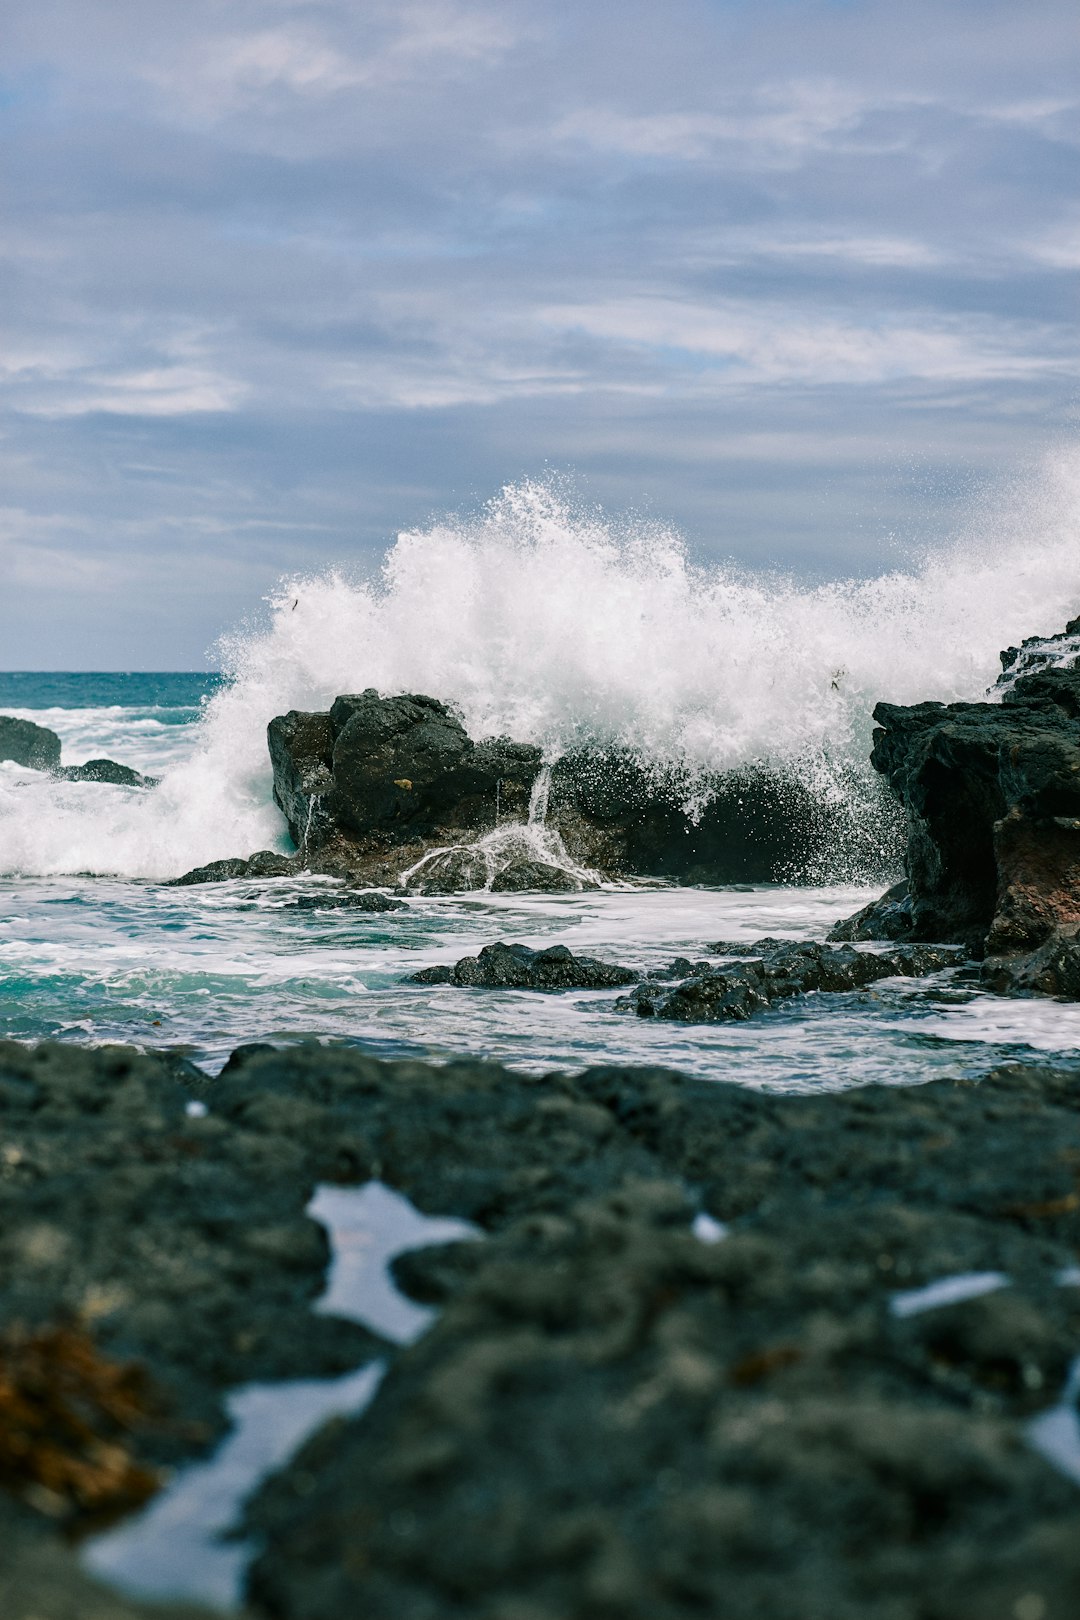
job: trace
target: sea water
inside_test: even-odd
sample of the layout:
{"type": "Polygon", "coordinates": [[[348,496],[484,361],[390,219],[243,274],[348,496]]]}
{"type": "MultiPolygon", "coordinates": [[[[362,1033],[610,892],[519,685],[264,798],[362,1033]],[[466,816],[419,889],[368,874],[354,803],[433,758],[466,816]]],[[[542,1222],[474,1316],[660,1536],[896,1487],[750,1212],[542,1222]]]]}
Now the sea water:
{"type": "Polygon", "coordinates": [[[750,1085],[803,1089],[922,1081],[1036,1053],[1069,1059],[1080,1044],[1080,1008],[1044,1001],[1006,1001],[944,974],[926,981],[885,981],[862,993],[799,997],[741,1024],[685,1027],[619,1012],[617,991],[552,995],[403,984],[415,969],[465,956],[496,940],[566,945],[646,973],[678,955],[704,959],[718,943],[776,936],[815,940],[881,888],[875,780],[868,763],[874,701],[981,699],[999,671],[998,650],[1033,633],[1057,631],[1080,607],[1080,457],[1057,457],[1029,487],[958,539],[883,577],[815,585],[694,565],[672,532],[577,509],[557,486],[526,484],[507,490],[475,517],[400,536],[374,578],[330,575],[286,581],[268,604],[263,623],[218,648],[221,675],[0,675],[0,710],[49,725],[62,736],[64,764],[105,755],[161,779],[151,791],[57,780],[10,764],[0,765],[0,1030],[10,1036],[177,1047],[212,1070],[243,1040],[337,1039],[386,1056],[480,1055],[534,1070],[612,1061],[658,1064],[750,1085]],[[708,772],[755,764],[794,775],[839,810],[850,836],[831,839],[792,886],[714,889],[636,885],[563,896],[473,894],[416,900],[388,915],[297,909],[295,901],[328,881],[309,877],[171,889],[164,882],[205,861],[291,845],[273,798],[265,725],[288,708],[326,708],[338,693],[366,688],[427,693],[455,704],[474,738],[503,734],[540,744],[549,760],[584,742],[629,747],[694,810],[708,772]]]}

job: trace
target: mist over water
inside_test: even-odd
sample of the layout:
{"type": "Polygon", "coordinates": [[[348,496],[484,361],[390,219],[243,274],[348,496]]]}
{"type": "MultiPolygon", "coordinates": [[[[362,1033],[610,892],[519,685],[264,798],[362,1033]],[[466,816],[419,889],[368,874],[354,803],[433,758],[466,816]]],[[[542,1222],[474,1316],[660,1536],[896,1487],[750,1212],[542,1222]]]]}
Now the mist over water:
{"type": "MultiPolygon", "coordinates": [[[[691,801],[703,774],[757,763],[796,774],[824,796],[850,800],[853,824],[876,802],[868,754],[873,703],[979,698],[998,673],[998,650],[1029,635],[1056,631],[1080,609],[1080,451],[1049,456],[1039,472],[974,513],[967,533],[880,577],[809,586],[790,578],[693,563],[678,535],[656,523],[612,519],[579,505],[558,482],[511,485],[477,514],[399,535],[375,578],[357,581],[336,573],[287,580],[269,605],[269,625],[231,637],[222,649],[227,684],[208,701],[180,759],[176,742],[128,721],[118,759],[141,768],[165,768],[161,785],[151,795],[90,784],[60,784],[0,766],[0,868],[37,875],[92,872],[151,878],[175,875],[200,862],[284,843],[284,821],[272,804],[265,724],[289,708],[326,708],[337,694],[373,686],[385,693],[420,691],[454,703],[474,738],[502,734],[541,744],[550,756],[586,742],[631,747],[660,773],[673,772],[691,801]]],[[[68,740],[59,710],[47,718],[68,740]]]]}

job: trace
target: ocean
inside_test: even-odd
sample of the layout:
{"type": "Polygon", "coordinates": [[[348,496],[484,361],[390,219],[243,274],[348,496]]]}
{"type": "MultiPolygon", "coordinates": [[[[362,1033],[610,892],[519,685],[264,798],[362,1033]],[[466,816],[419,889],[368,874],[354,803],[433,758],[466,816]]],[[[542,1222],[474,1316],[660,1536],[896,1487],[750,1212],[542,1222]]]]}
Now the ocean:
{"type": "Polygon", "coordinates": [[[998,650],[1028,634],[1058,630],[1080,603],[1080,567],[1068,501],[1032,500],[1026,525],[989,525],[883,577],[810,586],[781,577],[694,566],[677,536],[654,524],[617,524],[575,509],[551,486],[521,484],[470,519],[400,536],[373,578],[332,574],[286,581],[260,617],[217,648],[220,674],[12,673],[0,675],[0,712],[35,720],[60,734],[65,765],[104,755],[160,779],[151,791],[58,779],[0,763],[0,1029],[6,1036],[173,1047],[213,1070],[240,1042],[315,1039],[356,1043],[378,1054],[445,1058],[471,1052],[535,1071],[610,1062],[659,1064],[745,1085],[802,1090],[923,1081],[947,1073],[978,1073],[1010,1057],[1076,1054],[1080,1008],[1002,999],[947,977],[784,1003],[742,1025],[670,1026],[617,1011],[617,991],[552,995],[402,984],[406,974],[499,940],[562,945],[645,971],[726,941],[775,936],[814,940],[880,890],[888,855],[869,755],[873,701],[980,699],[998,674],[998,650]],[[287,708],[324,708],[342,691],[427,692],[457,705],[473,737],[503,734],[540,743],[549,758],[586,740],[631,747],[693,804],[707,773],[753,762],[796,775],[844,811],[850,837],[832,841],[791,884],[720,889],[622,884],[571,896],[473,894],[410,900],[408,910],[382,915],[296,909],[296,896],[328,880],[309,877],[171,889],[164,882],[205,861],[291,845],[272,796],[265,724],[287,708]]]}

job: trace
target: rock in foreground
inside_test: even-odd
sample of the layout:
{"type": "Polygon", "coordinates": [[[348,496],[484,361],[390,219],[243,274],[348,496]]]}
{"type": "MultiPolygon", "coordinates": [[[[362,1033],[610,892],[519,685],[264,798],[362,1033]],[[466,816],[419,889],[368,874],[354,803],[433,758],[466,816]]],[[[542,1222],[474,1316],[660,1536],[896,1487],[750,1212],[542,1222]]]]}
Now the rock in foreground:
{"type": "MultiPolygon", "coordinates": [[[[1080,1339],[1080,1288],[1064,1284],[1080,1250],[1080,1085],[1075,1071],[1008,1067],[982,1080],[814,1097],[771,1096],[655,1070],[610,1068],[540,1077],[481,1063],[384,1062],[344,1047],[240,1048],[215,1082],[152,1054],[0,1044],[0,1320],[37,1332],[67,1313],[88,1312],[98,1353],[124,1366],[136,1358],[167,1399],[163,1423],[132,1434],[133,1459],[150,1468],[183,1461],[221,1434],[224,1390],[256,1379],[324,1376],[382,1354],[391,1367],[364,1417],[330,1423],[250,1504],[257,1545],[248,1605],[257,1620],[509,1620],[701,1620],[1016,1620],[1036,1593],[1042,1620],[1073,1620],[1080,1607],[1079,1491],[1032,1448],[1028,1425],[1057,1404],[1080,1339]],[[435,1325],[409,1350],[376,1345],[360,1328],[310,1311],[327,1269],[326,1239],[303,1211],[313,1185],[380,1177],[424,1210],[477,1221],[487,1241],[418,1251],[394,1263],[398,1285],[441,1310],[435,1325]],[[965,1272],[999,1272],[1009,1283],[979,1299],[902,1315],[896,1296],[965,1272]]],[[[160,1610],[88,1591],[36,1493],[0,1493],[0,1592],[5,1616],[151,1620],[160,1610]]]]}

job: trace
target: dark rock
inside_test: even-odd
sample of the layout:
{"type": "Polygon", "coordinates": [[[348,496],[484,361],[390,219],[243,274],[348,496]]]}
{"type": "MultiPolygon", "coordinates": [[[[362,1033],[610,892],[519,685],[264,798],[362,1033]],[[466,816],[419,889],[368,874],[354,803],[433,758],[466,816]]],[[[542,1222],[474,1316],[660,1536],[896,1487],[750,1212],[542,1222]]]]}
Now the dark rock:
{"type": "Polygon", "coordinates": [[[407,902],[386,895],[378,891],[360,891],[348,889],[340,889],[303,894],[290,903],[292,909],[313,911],[344,910],[383,914],[408,909],[407,902]]]}
{"type": "Polygon", "coordinates": [[[59,736],[50,729],[26,720],[0,715],[0,761],[11,761],[22,766],[44,770],[55,770],[60,765],[61,745],[59,736]]]}
{"type": "Polygon", "coordinates": [[[498,893],[536,892],[541,893],[572,893],[597,888],[595,883],[566,868],[536,859],[523,858],[512,862],[497,872],[491,883],[491,892],[498,893]]]}
{"type": "Polygon", "coordinates": [[[1075,934],[1058,933],[1031,954],[1009,957],[989,957],[983,963],[982,978],[987,985],[998,992],[1049,996],[1069,1000],[1080,1000],[1080,938],[1075,934]]]}
{"type": "Polygon", "coordinates": [[[423,970],[409,977],[405,983],[451,984],[461,987],[522,988],[546,991],[608,988],[632,984],[639,975],[628,969],[603,963],[589,956],[576,957],[564,946],[553,946],[537,952],[524,945],[498,942],[482,949],[477,957],[465,957],[451,967],[443,965],[423,970]]]}
{"type": "Polygon", "coordinates": [[[284,856],[272,851],[259,851],[247,858],[227,858],[193,869],[179,877],[166,882],[163,886],[188,886],[226,881],[239,878],[269,878],[296,875],[303,869],[297,857],[284,856]]]}
{"type": "Polygon", "coordinates": [[[540,765],[540,750],[499,739],[476,746],[447,706],[425,695],[382,698],[373,688],[359,695],[338,697],[328,715],[291,712],[270,722],[267,739],[274,768],[275,798],[286,817],[294,842],[307,853],[340,841],[364,855],[374,848],[408,850],[431,842],[454,843],[493,829],[501,816],[527,813],[530,792],[540,765]]]}
{"type": "Polygon", "coordinates": [[[832,942],[898,940],[910,937],[912,930],[912,908],[909,882],[902,880],[851,917],[834,926],[826,938],[832,942]]]}
{"type": "MultiPolygon", "coordinates": [[[[128,1050],[0,1044],[0,1331],[85,1315],[103,1356],[140,1362],[169,1399],[160,1421],[127,1442],[147,1467],[178,1465],[222,1435],[224,1390],[255,1379],[327,1376],[382,1354],[391,1366],[364,1417],[330,1423],[255,1497],[248,1512],[259,1552],[248,1584],[253,1611],[283,1620],[591,1618],[760,1620],[1025,1620],[1039,1594],[1043,1620],[1070,1620],[1080,1609],[1076,1488],[1031,1448],[1028,1423],[1057,1402],[1080,1329],[1080,1290],[1056,1285],[1080,1249],[1080,1085],[1076,1068],[1006,1067],[983,1078],[819,1096],[776,1096],[656,1070],[611,1067],[539,1077],[479,1062],[384,1062],[348,1047],[241,1048],[207,1089],[207,1117],[187,1117],[188,1087],[153,1057],[128,1050]],[[326,1239],[302,1212],[315,1182],[380,1177],[426,1211],[476,1220],[487,1240],[398,1259],[396,1280],[443,1313],[416,1345],[395,1354],[356,1327],[310,1311],[326,1272],[326,1239]],[[1002,1270],[1012,1281],[996,1295],[902,1320],[889,1307],[895,1291],[975,1270],[1002,1270]],[[703,1209],[729,1224],[724,1242],[698,1242],[689,1223],[703,1209]]],[[[63,1620],[150,1620],[155,1608],[104,1595],[76,1572],[57,1530],[31,1501],[0,1493],[0,1613],[63,1620]]]]}
{"type": "MultiPolygon", "coordinates": [[[[477,843],[486,835],[524,825],[542,764],[539,749],[505,739],[474,743],[450,707],[424,695],[383,698],[371,688],[360,695],[339,697],[327,714],[292,711],[271,721],[267,736],[274,769],[274,794],[309,869],[351,871],[372,883],[394,881],[424,862],[409,884],[416,893],[455,893],[470,889],[571,891],[588,885],[587,873],[660,876],[688,882],[770,881],[790,877],[836,837],[838,814],[792,776],[759,770],[732,773],[706,781],[650,769],[627,750],[579,750],[552,767],[544,828],[566,858],[477,843]]],[[[875,840],[887,848],[891,835],[884,824],[897,816],[883,792],[875,840]]]]}
{"type": "Polygon", "coordinates": [[[1070,973],[1041,959],[1029,972],[1023,959],[1060,935],[1071,937],[1080,925],[1080,668],[1072,667],[1080,649],[1080,620],[1072,622],[1062,637],[1036,640],[1002,654],[1001,702],[877,706],[872,762],[889,780],[908,813],[907,896],[891,893],[834,931],[833,937],[900,937],[961,943],[974,955],[996,959],[990,975],[999,983],[1029,987],[1072,982],[1070,973]]]}
{"type": "Polygon", "coordinates": [[[91,760],[77,766],[60,767],[53,773],[62,780],[77,782],[93,782],[147,789],[157,785],[159,779],[147,776],[129,767],[105,758],[91,760]]]}
{"type": "Polygon", "coordinates": [[[890,976],[919,977],[957,964],[957,953],[948,950],[906,945],[889,952],[875,953],[812,943],[762,941],[760,960],[749,960],[696,972],[671,990],[650,980],[616,1005],[642,1016],[689,1022],[714,1022],[746,1019],[777,1001],[815,991],[836,992],[857,990],[890,976]]]}

